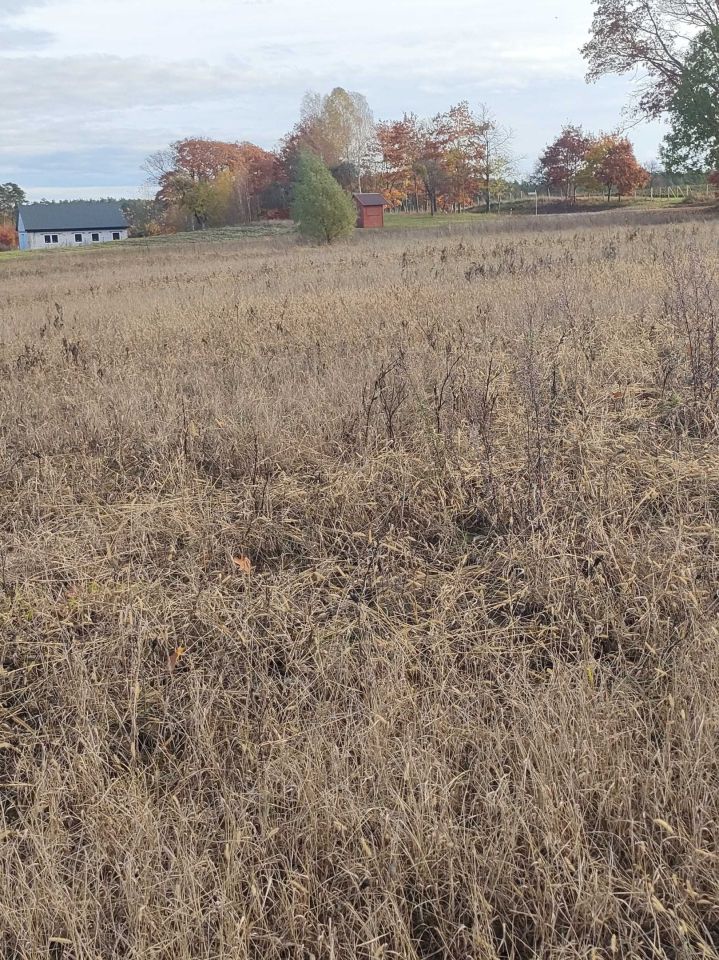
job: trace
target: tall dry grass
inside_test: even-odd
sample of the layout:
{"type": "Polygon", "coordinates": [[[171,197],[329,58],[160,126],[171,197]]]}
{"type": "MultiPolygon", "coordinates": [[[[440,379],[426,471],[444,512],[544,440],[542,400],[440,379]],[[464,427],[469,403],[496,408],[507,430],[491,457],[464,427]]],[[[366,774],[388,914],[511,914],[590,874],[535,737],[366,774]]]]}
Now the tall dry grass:
{"type": "Polygon", "coordinates": [[[0,265],[0,956],[3,960],[471,958],[707,958],[719,956],[719,528],[718,392],[719,248],[716,224],[592,225],[589,220],[563,228],[455,232],[450,236],[361,237],[354,245],[319,251],[283,240],[26,257],[0,265]]]}

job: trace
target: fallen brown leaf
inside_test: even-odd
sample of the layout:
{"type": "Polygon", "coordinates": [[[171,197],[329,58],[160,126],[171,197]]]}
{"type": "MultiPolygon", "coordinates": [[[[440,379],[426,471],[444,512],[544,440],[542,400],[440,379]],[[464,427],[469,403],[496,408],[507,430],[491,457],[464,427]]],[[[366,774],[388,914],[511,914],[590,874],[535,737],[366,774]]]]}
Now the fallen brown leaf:
{"type": "Polygon", "coordinates": [[[178,663],[186,653],[186,647],[179,646],[169,655],[167,665],[169,672],[173,672],[178,663]]]}

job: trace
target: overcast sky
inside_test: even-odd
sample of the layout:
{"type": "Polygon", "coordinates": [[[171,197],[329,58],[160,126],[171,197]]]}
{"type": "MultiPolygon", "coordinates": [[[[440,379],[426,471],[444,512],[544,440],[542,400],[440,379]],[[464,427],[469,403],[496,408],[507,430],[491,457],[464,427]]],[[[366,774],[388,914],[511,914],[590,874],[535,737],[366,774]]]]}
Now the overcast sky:
{"type": "MultiPolygon", "coordinates": [[[[608,130],[630,123],[623,111],[632,81],[609,79],[591,87],[584,84],[584,65],[578,52],[592,18],[590,0],[295,0],[0,0],[0,181],[17,180],[33,198],[139,194],[145,178],[139,166],[147,154],[182,136],[195,135],[253,141],[268,149],[296,122],[301,96],[308,88],[324,92],[339,85],[365,94],[378,120],[400,117],[405,110],[428,116],[458,101],[484,102],[513,130],[520,169],[530,169],[541,147],[569,120],[591,130],[608,130]]],[[[639,125],[629,131],[642,162],[655,158],[662,131],[657,125],[639,125]]]]}

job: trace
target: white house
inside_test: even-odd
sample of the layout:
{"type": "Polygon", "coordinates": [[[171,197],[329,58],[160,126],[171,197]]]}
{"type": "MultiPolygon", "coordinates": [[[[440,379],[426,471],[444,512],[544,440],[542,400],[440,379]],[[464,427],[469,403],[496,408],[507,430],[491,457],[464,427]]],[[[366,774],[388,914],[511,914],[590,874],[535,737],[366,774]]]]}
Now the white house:
{"type": "Polygon", "coordinates": [[[20,250],[51,249],[58,246],[79,246],[128,239],[128,223],[119,205],[108,201],[70,201],[66,202],[25,204],[19,207],[17,221],[20,250]]]}

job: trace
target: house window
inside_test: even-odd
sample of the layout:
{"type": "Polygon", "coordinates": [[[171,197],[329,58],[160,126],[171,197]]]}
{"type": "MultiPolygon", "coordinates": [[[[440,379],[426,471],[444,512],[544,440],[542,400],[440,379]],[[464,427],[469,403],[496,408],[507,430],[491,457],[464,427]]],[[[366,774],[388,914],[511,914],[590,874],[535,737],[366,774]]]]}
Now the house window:
{"type": "Polygon", "coordinates": [[[59,243],[59,239],[58,235],[52,235],[52,243],[55,244],[59,243]]]}
{"type": "Polygon", "coordinates": [[[51,236],[52,235],[45,235],[44,240],[44,241],[46,244],[50,244],[52,239],[51,236]]]}
{"type": "Polygon", "coordinates": [[[92,241],[95,242],[99,242],[100,238],[100,237],[99,233],[93,233],[92,236],[92,241]]]}
{"type": "Polygon", "coordinates": [[[118,232],[114,232],[113,235],[113,240],[120,240],[120,233],[118,232]]]}
{"type": "Polygon", "coordinates": [[[82,243],[82,234],[78,233],[79,234],[75,234],[75,242],[78,243],[82,243]]]}

